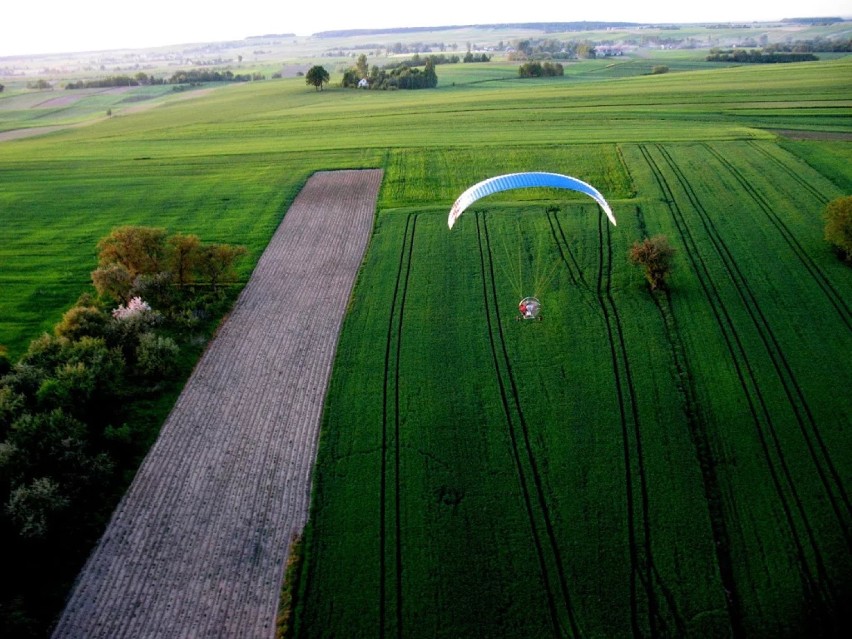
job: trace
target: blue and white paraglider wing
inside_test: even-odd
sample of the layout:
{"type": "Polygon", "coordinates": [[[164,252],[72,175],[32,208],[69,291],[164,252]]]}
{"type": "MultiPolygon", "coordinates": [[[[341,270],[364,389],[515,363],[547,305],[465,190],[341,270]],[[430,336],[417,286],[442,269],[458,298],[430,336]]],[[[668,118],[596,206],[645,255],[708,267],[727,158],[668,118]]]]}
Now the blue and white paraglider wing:
{"type": "Polygon", "coordinates": [[[476,184],[469,188],[460,195],[453,205],[449,214],[448,225],[451,230],[456,221],[467,208],[480,198],[496,193],[512,189],[542,187],[567,189],[581,192],[595,199],[604,211],[612,224],[616,226],[616,220],[609,205],[601,193],[591,185],[578,179],[564,175],[546,172],[525,172],[502,175],[490,178],[476,184]]]}

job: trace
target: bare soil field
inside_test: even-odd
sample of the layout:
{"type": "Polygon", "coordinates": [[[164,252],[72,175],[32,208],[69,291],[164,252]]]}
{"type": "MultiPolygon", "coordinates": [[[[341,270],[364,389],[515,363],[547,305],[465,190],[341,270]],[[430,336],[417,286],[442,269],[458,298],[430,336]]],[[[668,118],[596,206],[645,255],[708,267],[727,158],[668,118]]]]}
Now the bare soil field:
{"type": "Polygon", "coordinates": [[[774,132],[781,136],[785,137],[792,140],[811,140],[834,141],[852,141],[852,134],[844,132],[812,131],[810,130],[775,130],[774,132]]]}
{"type": "Polygon", "coordinates": [[[319,172],[310,178],[285,216],[233,310],[197,366],[142,466],[77,580],[53,637],[272,637],[289,541],[305,524],[322,407],[342,319],[371,232],[382,170],[319,172]]]}

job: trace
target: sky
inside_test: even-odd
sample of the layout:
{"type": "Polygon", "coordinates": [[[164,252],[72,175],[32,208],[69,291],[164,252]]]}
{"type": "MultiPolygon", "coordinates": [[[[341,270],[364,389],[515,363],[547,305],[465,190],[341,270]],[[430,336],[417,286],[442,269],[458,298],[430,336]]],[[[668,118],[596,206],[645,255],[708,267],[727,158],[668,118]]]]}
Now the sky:
{"type": "Polygon", "coordinates": [[[234,0],[219,3],[208,0],[140,0],[123,3],[112,0],[10,0],[4,3],[0,36],[0,56],[150,47],[174,44],[242,39],[254,35],[289,33],[308,35],[321,31],[343,29],[458,25],[518,22],[621,21],[646,23],[661,22],[728,22],[771,21],[789,17],[837,16],[852,17],[852,0],[775,0],[768,2],[741,0],[716,0],[674,3],[670,0],[607,0],[603,2],[572,2],[568,0],[536,0],[530,4],[495,0],[430,0],[424,3],[405,0],[321,0],[317,4],[284,0],[234,0]]]}

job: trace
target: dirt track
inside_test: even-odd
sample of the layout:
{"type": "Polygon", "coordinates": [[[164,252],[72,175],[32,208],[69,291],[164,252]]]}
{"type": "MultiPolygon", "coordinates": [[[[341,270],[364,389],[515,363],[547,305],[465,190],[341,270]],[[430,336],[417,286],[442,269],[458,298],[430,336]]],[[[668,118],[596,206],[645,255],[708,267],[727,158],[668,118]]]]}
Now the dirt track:
{"type": "Polygon", "coordinates": [[[103,536],[82,571],[53,636],[57,637],[258,637],[271,638],[289,539],[306,521],[312,469],[323,402],[343,314],[370,234],[382,174],[380,170],[320,172],[309,180],[289,210],[228,319],[198,365],[103,536]]]}

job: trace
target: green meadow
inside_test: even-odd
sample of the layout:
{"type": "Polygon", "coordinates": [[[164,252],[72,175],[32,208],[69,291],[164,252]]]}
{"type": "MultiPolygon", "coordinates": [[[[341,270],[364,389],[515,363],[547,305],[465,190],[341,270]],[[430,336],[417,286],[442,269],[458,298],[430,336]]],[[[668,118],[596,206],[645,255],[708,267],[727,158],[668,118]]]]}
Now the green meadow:
{"type": "Polygon", "coordinates": [[[303,182],[317,170],[381,167],[385,172],[372,239],[343,326],[323,420],[312,502],[294,594],[293,636],[403,637],[632,636],[758,637],[829,636],[847,619],[852,592],[851,440],[852,270],[838,261],[821,237],[825,203],[852,192],[851,58],[804,64],[715,67],[679,56],[671,59],[582,62],[557,79],[519,80],[508,64],[438,66],[439,87],[428,91],[367,92],[328,87],[319,93],[299,78],[226,86],[134,113],[121,112],[89,126],[0,144],[0,342],[17,356],[88,287],[98,239],[120,224],[144,224],[248,246],[239,278],[244,281],[303,182]],[[533,190],[493,196],[470,207],[451,232],[445,224],[449,207],[465,187],[492,175],[525,169],[567,173],[594,184],[609,200],[619,224],[612,228],[590,200],[575,194],[533,190]],[[663,233],[678,251],[667,292],[652,295],[626,253],[634,240],[663,233]],[[542,299],[543,322],[516,321],[518,299],[531,294],[542,299]],[[670,64],[670,74],[648,75],[656,64],[670,64]]]}

